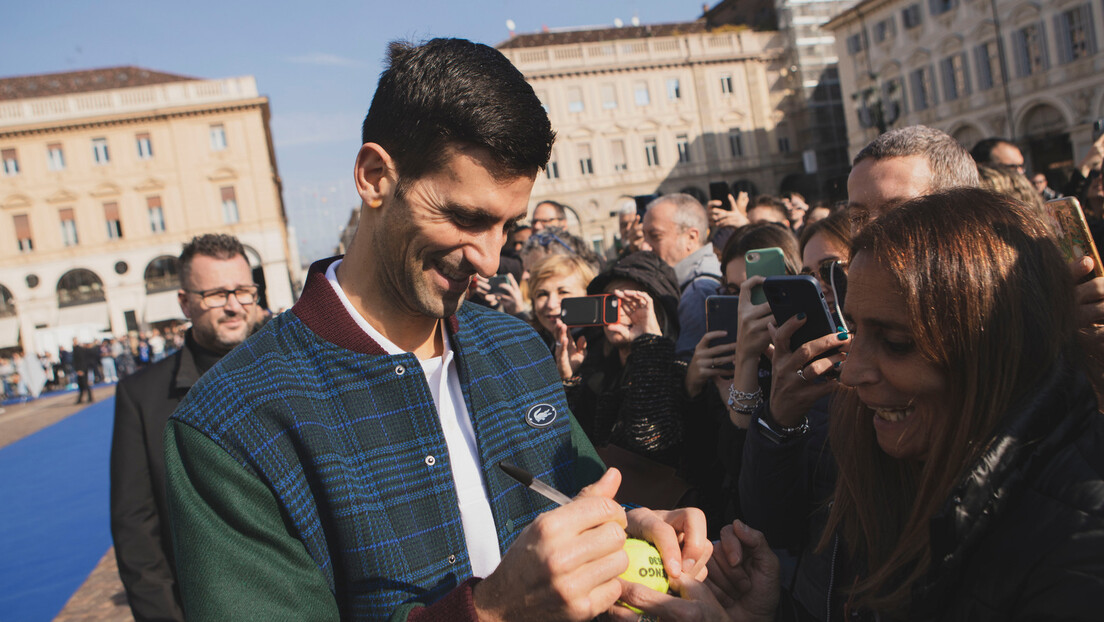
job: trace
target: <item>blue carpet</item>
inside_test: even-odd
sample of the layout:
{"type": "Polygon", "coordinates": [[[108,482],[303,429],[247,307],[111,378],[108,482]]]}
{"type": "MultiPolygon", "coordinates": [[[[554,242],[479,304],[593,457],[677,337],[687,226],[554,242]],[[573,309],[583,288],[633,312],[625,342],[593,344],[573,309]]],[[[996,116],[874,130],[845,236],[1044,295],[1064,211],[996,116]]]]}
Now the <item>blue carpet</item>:
{"type": "Polygon", "coordinates": [[[53,619],[83,582],[112,543],[109,526],[109,463],[114,397],[95,403],[72,416],[0,450],[0,622],[46,621],[53,619]]]}

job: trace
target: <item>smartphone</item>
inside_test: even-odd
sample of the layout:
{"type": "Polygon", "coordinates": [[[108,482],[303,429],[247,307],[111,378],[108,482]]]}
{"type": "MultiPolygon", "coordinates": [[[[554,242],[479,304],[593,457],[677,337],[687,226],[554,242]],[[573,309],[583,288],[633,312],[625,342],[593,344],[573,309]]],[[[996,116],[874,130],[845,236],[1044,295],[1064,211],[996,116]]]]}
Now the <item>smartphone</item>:
{"type": "Polygon", "coordinates": [[[833,317],[838,329],[848,330],[846,322],[843,316],[843,311],[847,288],[847,274],[843,265],[838,259],[831,264],[829,271],[829,283],[833,291],[836,309],[834,310],[833,317]]]}
{"type": "Polygon", "coordinates": [[[617,323],[619,318],[619,300],[615,295],[609,294],[565,298],[561,300],[561,319],[567,326],[592,326],[609,325],[617,323]]]}
{"type": "Polygon", "coordinates": [[[637,213],[642,222],[647,210],[647,206],[658,196],[655,194],[650,194],[648,195],[640,195],[634,196],[634,199],[637,213]]]}
{"type": "MultiPolygon", "coordinates": [[[[784,254],[781,248],[775,247],[754,249],[745,253],[746,274],[749,278],[753,276],[761,276],[768,277],[785,275],[787,273],[784,254]]],[[[767,301],[761,285],[751,289],[751,304],[761,304],[767,301]]]]}
{"type": "Polygon", "coordinates": [[[1093,129],[1093,142],[1095,142],[1100,136],[1104,135],[1104,118],[1099,118],[1094,122],[1093,129]]]}
{"type": "MultiPolygon", "coordinates": [[[[836,327],[820,286],[815,278],[805,275],[770,276],[765,282],[763,288],[777,325],[781,325],[799,312],[805,313],[807,320],[792,336],[790,342],[791,351],[795,350],[805,343],[832,333],[836,332],[836,327]]],[[[836,353],[834,349],[823,354],[820,358],[836,353]]]]}
{"type": "Polygon", "coordinates": [[[506,287],[509,281],[508,275],[496,275],[488,278],[489,286],[489,293],[493,294],[504,293],[506,292],[506,287]]]}
{"type": "Polygon", "coordinates": [[[1093,270],[1083,281],[1098,277],[1104,276],[1104,268],[1101,264],[1101,260],[1078,200],[1072,197],[1063,197],[1046,202],[1046,210],[1059,247],[1068,263],[1087,255],[1093,258],[1094,265],[1093,270]]]}
{"type": "Polygon", "coordinates": [[[726,210],[730,210],[731,208],[728,198],[730,191],[727,183],[723,181],[709,183],[709,193],[710,201],[719,201],[722,203],[721,207],[726,210]]]}
{"type": "MultiPolygon", "coordinates": [[[[739,297],[731,295],[714,295],[706,297],[706,332],[722,330],[727,332],[726,336],[716,338],[711,341],[710,346],[734,343],[737,341],[737,335],[739,319],[738,314],[739,297]]],[[[734,368],[733,363],[729,362],[717,367],[730,370],[734,368]]]]}

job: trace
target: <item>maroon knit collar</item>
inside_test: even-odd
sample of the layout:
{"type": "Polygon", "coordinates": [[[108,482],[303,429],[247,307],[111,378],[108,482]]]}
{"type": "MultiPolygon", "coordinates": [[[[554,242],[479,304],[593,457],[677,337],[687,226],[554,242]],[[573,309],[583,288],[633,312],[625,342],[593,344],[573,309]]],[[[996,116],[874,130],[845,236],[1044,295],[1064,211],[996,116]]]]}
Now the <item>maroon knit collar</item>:
{"type": "MultiPolygon", "coordinates": [[[[383,347],[370,337],[365,332],[348,313],[326,278],[326,272],[330,264],[342,257],[336,256],[314,262],[310,267],[301,296],[291,310],[307,327],[323,339],[345,349],[364,354],[387,355],[383,347]]],[[[459,330],[458,317],[454,314],[448,318],[450,332],[454,334],[459,330]]]]}

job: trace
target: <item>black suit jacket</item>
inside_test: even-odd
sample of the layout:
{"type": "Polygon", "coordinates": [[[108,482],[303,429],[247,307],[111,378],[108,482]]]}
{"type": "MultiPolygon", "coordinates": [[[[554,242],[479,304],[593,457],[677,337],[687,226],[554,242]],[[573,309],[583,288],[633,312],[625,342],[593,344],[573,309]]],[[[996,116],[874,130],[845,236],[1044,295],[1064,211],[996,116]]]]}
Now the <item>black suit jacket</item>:
{"type": "Polygon", "coordinates": [[[172,355],[119,382],[116,389],[115,415],[110,463],[111,528],[120,575],[136,620],[184,620],[176,579],[165,487],[165,469],[162,437],[168,418],[201,374],[194,354],[198,349],[189,330],[183,347],[172,355]]]}

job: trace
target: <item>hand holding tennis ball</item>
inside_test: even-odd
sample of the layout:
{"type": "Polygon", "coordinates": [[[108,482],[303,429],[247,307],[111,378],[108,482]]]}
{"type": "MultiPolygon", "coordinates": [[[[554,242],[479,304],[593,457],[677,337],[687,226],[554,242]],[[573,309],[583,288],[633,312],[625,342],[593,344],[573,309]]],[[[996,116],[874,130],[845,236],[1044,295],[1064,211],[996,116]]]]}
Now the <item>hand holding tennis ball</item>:
{"type": "MultiPolygon", "coordinates": [[[[640,584],[662,593],[667,593],[669,586],[668,578],[659,553],[655,546],[646,541],[634,538],[627,538],[624,547],[629,559],[628,568],[619,576],[624,580],[640,584]]],[[[620,603],[636,613],[642,613],[641,611],[631,606],[620,603]]]]}

